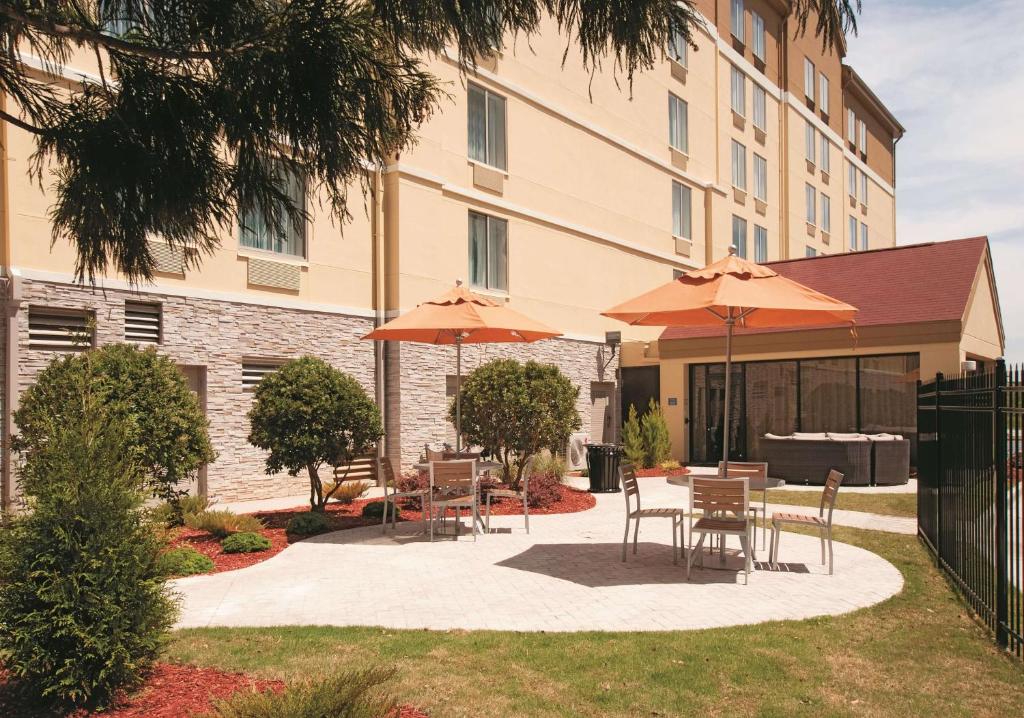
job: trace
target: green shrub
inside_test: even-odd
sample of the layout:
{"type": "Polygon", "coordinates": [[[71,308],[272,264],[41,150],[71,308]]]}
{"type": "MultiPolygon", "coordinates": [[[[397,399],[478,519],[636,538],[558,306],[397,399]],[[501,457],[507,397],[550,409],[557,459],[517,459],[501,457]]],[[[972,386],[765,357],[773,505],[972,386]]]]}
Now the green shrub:
{"type": "Polygon", "coordinates": [[[221,547],[224,553],[247,553],[258,552],[268,550],[271,546],[270,540],[261,534],[252,532],[243,532],[230,535],[221,541],[221,547]]]}
{"type": "Polygon", "coordinates": [[[659,468],[665,472],[669,472],[677,470],[681,468],[680,462],[673,460],[668,460],[660,463],[659,468]]]}
{"type": "Polygon", "coordinates": [[[227,510],[207,510],[194,514],[188,514],[184,517],[185,525],[196,530],[205,531],[218,538],[223,539],[231,534],[245,532],[259,532],[265,527],[260,520],[254,516],[245,514],[236,514],[227,510]]]}
{"type": "Polygon", "coordinates": [[[546,449],[535,456],[530,466],[531,475],[542,474],[552,474],[556,476],[560,479],[565,476],[567,469],[567,463],[563,457],[546,449]]]}
{"type": "Polygon", "coordinates": [[[185,516],[205,511],[208,507],[209,501],[207,497],[202,495],[184,495],[168,501],[164,501],[150,509],[152,520],[168,528],[183,525],[185,516]]]}
{"type": "MultiPolygon", "coordinates": [[[[369,518],[383,519],[383,513],[385,506],[385,502],[384,500],[368,502],[362,509],[362,516],[369,518]]],[[[389,520],[395,508],[392,502],[387,502],[392,504],[388,509],[389,520]]]]}
{"type": "Polygon", "coordinates": [[[81,375],[67,383],[60,420],[48,415],[32,428],[38,440],[26,454],[19,476],[21,489],[33,509],[0,531],[0,663],[26,699],[62,713],[108,706],[119,691],[133,689],[157,656],[177,613],[157,557],[163,547],[144,506],[146,473],[128,444],[132,431],[118,408],[105,406],[104,396],[81,375]]]}
{"type": "Polygon", "coordinates": [[[327,501],[319,471],[323,465],[334,467],[346,465],[359,456],[369,453],[383,434],[380,410],[357,380],[317,358],[306,356],[288,362],[266,377],[257,385],[249,418],[251,429],[248,439],[251,444],[267,451],[266,472],[271,475],[285,470],[293,477],[306,470],[309,478],[311,510],[323,512],[327,501]]]}
{"type": "Polygon", "coordinates": [[[640,422],[635,406],[630,404],[626,421],[623,425],[622,434],[624,458],[637,469],[645,468],[646,456],[640,422]]]}
{"type": "Polygon", "coordinates": [[[651,399],[648,410],[641,421],[641,430],[645,458],[644,467],[654,467],[669,459],[671,454],[671,443],[667,421],[658,403],[651,399]]]}
{"type": "Polygon", "coordinates": [[[288,523],[286,527],[286,532],[291,534],[300,535],[312,535],[324,532],[329,528],[327,518],[322,513],[316,512],[307,512],[295,515],[288,523]]]}
{"type": "Polygon", "coordinates": [[[342,481],[340,486],[334,483],[327,483],[323,485],[324,496],[330,496],[330,500],[336,501],[342,504],[350,504],[356,499],[364,495],[371,485],[368,481],[342,481]]]}
{"type": "Polygon", "coordinates": [[[188,546],[181,546],[162,553],[157,561],[161,571],[170,576],[186,576],[211,572],[215,566],[211,558],[188,546]]]}
{"type": "Polygon", "coordinates": [[[368,671],[343,673],[326,680],[294,684],[282,692],[238,692],[229,700],[215,702],[213,711],[205,718],[378,718],[397,714],[395,702],[383,689],[383,684],[392,678],[392,672],[373,669],[368,671]]]}
{"type": "Polygon", "coordinates": [[[170,501],[178,494],[178,485],[195,477],[201,466],[214,460],[215,456],[208,435],[208,422],[195,396],[174,361],[151,348],[143,350],[129,344],[111,344],[100,348],[56,359],[40,373],[36,382],[22,394],[19,409],[13,414],[19,432],[12,440],[12,447],[26,456],[44,444],[53,425],[66,419],[68,398],[85,387],[103,401],[107,415],[118,423],[124,433],[122,442],[146,474],[153,495],[170,501]]]}

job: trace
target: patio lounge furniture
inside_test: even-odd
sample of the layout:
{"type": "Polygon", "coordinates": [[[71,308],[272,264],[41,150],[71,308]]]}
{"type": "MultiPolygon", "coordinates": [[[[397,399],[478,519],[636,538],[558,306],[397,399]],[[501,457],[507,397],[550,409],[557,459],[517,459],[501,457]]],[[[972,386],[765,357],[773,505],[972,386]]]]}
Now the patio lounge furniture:
{"type": "Polygon", "coordinates": [[[633,537],[633,553],[636,554],[640,519],[647,517],[670,518],[672,522],[673,563],[678,565],[679,550],[680,544],[685,544],[683,529],[686,510],[682,508],[653,508],[645,509],[641,508],[638,484],[634,469],[630,464],[620,465],[619,472],[626,503],[626,524],[622,548],[622,562],[627,561],[627,547],[629,536],[630,522],[635,521],[633,537]],[[635,510],[633,506],[633,499],[635,499],[635,510]]]}
{"type": "Polygon", "coordinates": [[[847,485],[868,486],[871,482],[871,470],[872,442],[865,440],[830,439],[825,432],[815,436],[795,434],[791,437],[779,437],[768,435],[760,441],[764,459],[770,464],[773,475],[783,479],[790,483],[815,484],[833,468],[845,475],[847,485]]]}
{"type": "MultiPolygon", "coordinates": [[[[768,464],[764,462],[736,462],[730,461],[728,467],[728,478],[744,478],[758,480],[765,482],[768,477],[768,464]]],[[[766,498],[761,506],[751,505],[749,510],[755,520],[760,510],[762,518],[766,523],[766,498]]],[[[719,461],[718,472],[719,477],[723,477],[724,462],[719,461]]],[[[762,533],[762,549],[766,544],[766,525],[762,533]]],[[[756,540],[751,547],[756,557],[756,540]]],[[[756,538],[756,525],[754,534],[756,538]]]]}
{"type": "MultiPolygon", "coordinates": [[[[702,478],[691,476],[689,484],[690,492],[690,549],[686,564],[688,581],[693,561],[698,560],[703,567],[703,543],[708,534],[721,536],[734,535],[739,537],[745,560],[745,583],[749,582],[749,576],[752,566],[751,544],[753,523],[749,517],[749,480],[745,478],[702,478]],[[693,542],[695,533],[701,535],[695,546],[693,542]],[[702,514],[697,521],[692,521],[699,510],[702,514]]],[[[720,548],[721,561],[725,560],[724,539],[720,548]]]]}
{"type": "Polygon", "coordinates": [[[878,486],[901,485],[908,483],[910,471],[910,441],[897,435],[883,434],[868,435],[872,445],[872,472],[873,484],[878,486]]]}
{"type": "Polygon", "coordinates": [[[435,516],[440,516],[443,524],[448,509],[454,509],[456,513],[456,539],[459,534],[461,523],[461,509],[468,509],[471,513],[472,524],[471,529],[475,542],[479,517],[479,504],[477,462],[473,460],[458,460],[454,461],[431,461],[429,471],[430,485],[429,497],[430,507],[430,540],[433,541],[435,516]]]}
{"type": "Polygon", "coordinates": [[[519,490],[514,490],[510,488],[486,488],[485,511],[485,529],[489,534],[490,530],[491,498],[512,499],[522,501],[526,533],[530,534],[529,519],[528,492],[529,480],[533,464],[533,456],[528,461],[523,473],[521,485],[519,490]]]}
{"type": "Polygon", "coordinates": [[[429,488],[425,488],[406,491],[398,491],[394,470],[389,458],[383,456],[380,460],[381,473],[384,480],[384,506],[382,526],[382,532],[385,532],[387,527],[389,506],[391,507],[391,521],[393,530],[396,524],[397,505],[395,500],[405,498],[419,498],[421,502],[422,517],[425,522],[427,518],[429,488]],[[387,491],[391,487],[391,492],[387,491]]]}
{"type": "Polygon", "coordinates": [[[778,569],[778,558],[779,542],[782,528],[785,524],[804,525],[818,528],[821,540],[822,564],[825,564],[826,541],[827,541],[829,574],[833,574],[832,522],[834,505],[839,488],[844,479],[843,474],[835,470],[830,470],[822,494],[818,516],[805,515],[786,513],[773,513],[772,520],[772,545],[769,560],[773,568],[778,569]],[[827,505],[827,517],[825,511],[827,505]]]}

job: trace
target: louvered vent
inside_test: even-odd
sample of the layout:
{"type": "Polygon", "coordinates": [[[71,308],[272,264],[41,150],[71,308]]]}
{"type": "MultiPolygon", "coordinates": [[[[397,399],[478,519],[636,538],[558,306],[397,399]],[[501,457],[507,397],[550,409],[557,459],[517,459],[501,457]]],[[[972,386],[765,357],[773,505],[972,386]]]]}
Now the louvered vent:
{"type": "Polygon", "coordinates": [[[253,390],[266,375],[275,371],[280,367],[280,363],[256,362],[244,362],[242,365],[242,386],[244,390],[249,391],[253,390]]]}
{"type": "Polygon", "coordinates": [[[301,270],[298,265],[249,257],[248,262],[248,281],[249,285],[279,288],[295,291],[300,290],[300,276],[301,270]]]}
{"type": "Polygon", "coordinates": [[[152,241],[149,246],[155,262],[155,271],[162,273],[184,276],[185,272],[184,251],[179,248],[173,248],[162,242],[152,241]]]}
{"type": "Polygon", "coordinates": [[[90,325],[91,314],[83,311],[77,312],[63,311],[40,308],[29,308],[29,348],[36,350],[61,351],[77,352],[91,348],[93,342],[92,329],[90,325]]]}
{"type": "Polygon", "coordinates": [[[161,305],[157,303],[125,302],[125,318],[124,335],[126,341],[142,343],[159,343],[161,334],[161,305]]]}

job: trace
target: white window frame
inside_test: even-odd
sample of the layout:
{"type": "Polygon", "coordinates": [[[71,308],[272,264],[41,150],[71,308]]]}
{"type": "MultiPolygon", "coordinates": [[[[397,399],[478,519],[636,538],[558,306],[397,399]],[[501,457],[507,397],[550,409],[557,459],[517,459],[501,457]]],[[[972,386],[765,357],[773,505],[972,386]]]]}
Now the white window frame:
{"type": "Polygon", "coordinates": [[[467,156],[473,161],[506,172],[508,167],[508,102],[507,97],[494,92],[481,85],[470,82],[467,89],[467,156]],[[482,156],[476,156],[472,142],[473,136],[473,104],[470,98],[474,92],[482,93],[484,110],[482,156]],[[492,156],[491,127],[491,99],[500,100],[501,108],[501,125],[502,133],[500,153],[502,157],[492,156]]]}
{"type": "Polygon", "coordinates": [[[827,116],[829,115],[829,82],[828,77],[823,73],[819,73],[819,107],[823,113],[827,116]]]}
{"type": "Polygon", "coordinates": [[[860,227],[861,229],[861,251],[868,251],[869,230],[868,225],[862,222],[860,227]]]}
{"type": "Polygon", "coordinates": [[[865,172],[861,171],[860,176],[860,201],[864,206],[868,206],[868,189],[869,187],[868,176],[865,172]]]}
{"type": "Polygon", "coordinates": [[[862,120],[858,120],[858,147],[863,155],[867,155],[867,132],[866,123],[862,120]]]}
{"type": "Polygon", "coordinates": [[[668,54],[670,59],[683,67],[688,67],[688,47],[685,39],[677,27],[673,26],[670,36],[668,54]]]}
{"type": "Polygon", "coordinates": [[[827,174],[830,174],[830,146],[828,136],[824,133],[820,133],[820,151],[819,166],[822,171],[827,174]]]}
{"type": "Polygon", "coordinates": [[[745,101],[746,89],[746,76],[737,66],[731,65],[731,109],[742,117],[746,117],[746,105],[745,101]]]}
{"type": "Polygon", "coordinates": [[[809,58],[805,57],[804,72],[805,96],[809,101],[814,102],[815,98],[816,69],[814,64],[809,58]]]}
{"type": "Polygon", "coordinates": [[[820,215],[820,228],[826,233],[831,233],[831,223],[830,198],[825,192],[821,192],[820,195],[821,204],[820,215]]]}
{"type": "Polygon", "coordinates": [[[809,258],[816,257],[818,253],[817,249],[811,246],[807,245],[805,249],[805,257],[809,258]]]}
{"type": "Polygon", "coordinates": [[[806,182],[805,187],[806,217],[805,218],[808,224],[817,226],[817,189],[812,185],[806,182]]]}
{"type": "Polygon", "coordinates": [[[817,142],[816,131],[810,120],[806,120],[805,131],[805,159],[812,164],[816,164],[816,146],[817,142]]]}
{"type": "Polygon", "coordinates": [[[767,159],[753,152],[753,161],[752,163],[754,176],[753,187],[754,198],[767,203],[767,159]]]}
{"type": "Polygon", "coordinates": [[[755,82],[753,83],[752,100],[752,118],[754,127],[764,132],[767,132],[767,93],[765,89],[755,82]]]}
{"type": "Polygon", "coordinates": [[[847,139],[852,145],[856,145],[857,135],[857,124],[856,115],[853,109],[848,109],[847,114],[847,139]]]}
{"type": "Polygon", "coordinates": [[[748,232],[748,225],[747,220],[734,214],[732,220],[732,234],[731,245],[736,251],[736,255],[742,258],[746,258],[747,254],[748,232]]]}
{"type": "Polygon", "coordinates": [[[762,62],[766,62],[766,35],[764,19],[761,15],[754,11],[751,12],[752,35],[752,54],[762,62]]]}
{"type": "Polygon", "coordinates": [[[673,180],[672,184],[673,192],[673,236],[692,241],[692,192],[691,188],[679,182],[673,180]]]}
{"type": "Polygon", "coordinates": [[[470,286],[498,293],[507,293],[510,282],[509,253],[509,222],[505,219],[481,212],[470,210],[468,214],[467,231],[467,275],[470,279],[470,286]],[[499,280],[490,276],[491,265],[490,256],[492,240],[491,228],[493,223],[504,225],[504,244],[503,251],[504,273],[504,286],[500,286],[499,280]],[[477,282],[472,267],[473,237],[473,229],[474,217],[484,218],[484,256],[482,260],[484,264],[484,283],[477,282]]]}
{"type": "Polygon", "coordinates": [[[755,224],[754,229],[754,262],[761,263],[767,262],[767,236],[768,232],[767,228],[755,224]]]}
{"type": "Polygon", "coordinates": [[[743,191],[747,191],[747,175],[746,146],[736,140],[731,140],[731,173],[732,183],[734,187],[743,191]]]}
{"type": "MultiPolygon", "coordinates": [[[[284,209],[283,203],[278,212],[280,226],[276,228],[269,225],[260,208],[256,206],[246,208],[240,207],[237,220],[239,229],[238,241],[240,248],[300,259],[308,259],[308,235],[306,218],[299,217],[295,222],[284,209]]],[[[291,199],[301,213],[307,209],[308,182],[306,176],[299,172],[293,172],[282,159],[273,160],[275,169],[286,184],[282,191],[292,194],[291,199]]]]}
{"type": "Polygon", "coordinates": [[[848,190],[849,196],[856,200],[858,191],[857,168],[852,162],[848,162],[848,174],[847,181],[849,186],[848,190]]]}
{"type": "Polygon", "coordinates": [[[857,218],[851,215],[848,220],[849,240],[849,247],[851,251],[856,251],[858,247],[858,223],[857,218]]]}
{"type": "Polygon", "coordinates": [[[669,145],[684,154],[688,154],[688,102],[669,92],[669,145]]]}
{"type": "Polygon", "coordinates": [[[745,43],[745,13],[744,0],[731,0],[731,19],[730,26],[731,34],[741,43],[745,43]]]}

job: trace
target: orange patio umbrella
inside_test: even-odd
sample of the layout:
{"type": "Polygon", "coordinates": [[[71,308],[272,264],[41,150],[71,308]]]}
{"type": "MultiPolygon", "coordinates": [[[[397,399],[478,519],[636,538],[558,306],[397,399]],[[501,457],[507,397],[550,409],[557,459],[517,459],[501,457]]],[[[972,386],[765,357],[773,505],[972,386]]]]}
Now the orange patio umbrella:
{"type": "Polygon", "coordinates": [[[853,324],[857,308],[784,277],[767,267],[736,257],[732,247],[728,256],[701,269],[686,272],[677,279],[601,313],[632,325],[657,326],[701,326],[724,325],[726,329],[726,361],[724,403],[723,462],[728,471],[730,393],[732,340],[735,327],[748,328],[796,328],[827,325],[839,322],[853,324]]]}
{"type": "Polygon", "coordinates": [[[469,343],[497,343],[530,342],[560,336],[559,332],[501,304],[471,292],[458,280],[454,288],[437,298],[420,304],[416,308],[377,328],[362,338],[377,340],[405,341],[456,346],[457,379],[456,398],[456,452],[461,451],[461,345],[469,343]]]}

